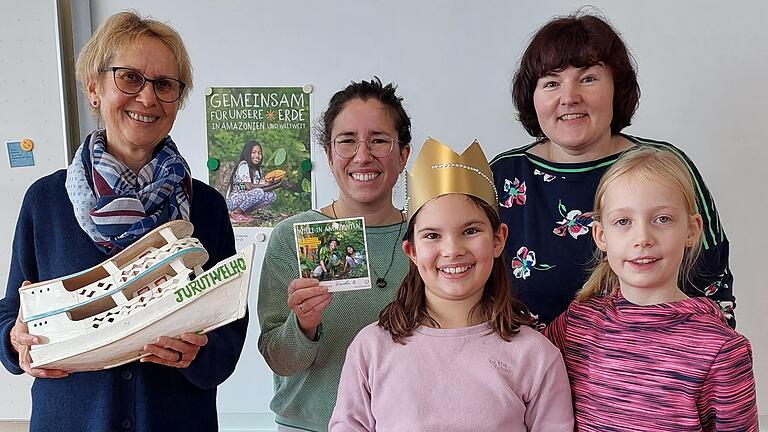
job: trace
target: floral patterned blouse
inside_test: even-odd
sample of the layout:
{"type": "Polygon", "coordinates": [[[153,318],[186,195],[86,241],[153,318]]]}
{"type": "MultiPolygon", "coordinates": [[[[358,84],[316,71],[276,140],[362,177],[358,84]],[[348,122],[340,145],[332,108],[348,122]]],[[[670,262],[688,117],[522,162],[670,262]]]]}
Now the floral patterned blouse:
{"type": "MultiPolygon", "coordinates": [[[[501,153],[490,162],[498,194],[501,218],[510,228],[505,251],[514,293],[526,303],[543,324],[549,323],[565,310],[587,278],[595,246],[591,236],[593,199],[601,176],[618,158],[618,154],[585,163],[552,163],[527,152],[535,143],[501,153]]],[[[721,308],[730,325],[735,328],[732,276],[728,264],[729,244],[717,213],[714,201],[694,163],[680,150],[669,143],[622,135],[636,145],[650,145],[665,148],[680,156],[690,170],[696,188],[699,211],[703,219],[703,248],[686,291],[689,296],[705,296],[715,301],[721,308]]]]}

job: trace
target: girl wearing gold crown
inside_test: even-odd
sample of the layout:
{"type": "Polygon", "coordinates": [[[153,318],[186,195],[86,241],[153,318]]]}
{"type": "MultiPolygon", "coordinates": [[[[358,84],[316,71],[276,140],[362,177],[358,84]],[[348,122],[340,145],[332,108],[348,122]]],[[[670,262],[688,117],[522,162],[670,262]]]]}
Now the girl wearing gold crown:
{"type": "Polygon", "coordinates": [[[563,360],[557,349],[536,331],[530,328],[527,307],[512,296],[502,254],[509,229],[499,219],[496,194],[487,160],[476,142],[460,156],[431,138],[423,147],[408,178],[408,224],[402,249],[411,261],[409,271],[394,300],[382,311],[378,322],[363,329],[349,347],[341,377],[336,406],[329,425],[329,431],[497,431],[573,431],[571,394],[563,360]]]}

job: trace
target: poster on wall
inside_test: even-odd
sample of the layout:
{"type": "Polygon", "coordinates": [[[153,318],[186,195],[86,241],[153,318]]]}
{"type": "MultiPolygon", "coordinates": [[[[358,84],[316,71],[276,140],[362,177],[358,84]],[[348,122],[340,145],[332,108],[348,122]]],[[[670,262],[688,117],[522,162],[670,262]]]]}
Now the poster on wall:
{"type": "Polygon", "coordinates": [[[272,227],[283,219],[311,208],[311,167],[310,142],[311,122],[309,86],[301,87],[213,87],[206,89],[206,117],[208,152],[209,183],[225,197],[233,227],[272,227]]]}

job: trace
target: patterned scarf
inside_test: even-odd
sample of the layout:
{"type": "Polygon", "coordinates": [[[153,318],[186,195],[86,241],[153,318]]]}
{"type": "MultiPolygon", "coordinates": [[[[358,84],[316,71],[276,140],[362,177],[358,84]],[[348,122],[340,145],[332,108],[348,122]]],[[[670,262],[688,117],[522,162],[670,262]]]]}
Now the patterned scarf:
{"type": "Polygon", "coordinates": [[[106,152],[106,131],[97,130],[88,136],[76,152],[74,159],[67,171],[66,188],[79,225],[105,254],[112,255],[127,247],[147,232],[170,220],[180,219],[189,220],[189,214],[192,185],[190,170],[171,138],[167,136],[156,146],[151,160],[136,175],[117,158],[106,152]]]}

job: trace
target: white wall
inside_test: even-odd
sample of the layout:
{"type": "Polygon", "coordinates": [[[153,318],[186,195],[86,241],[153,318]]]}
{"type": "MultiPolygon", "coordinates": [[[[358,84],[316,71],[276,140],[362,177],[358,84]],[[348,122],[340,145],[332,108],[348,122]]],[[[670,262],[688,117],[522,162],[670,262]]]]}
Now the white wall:
{"type": "MultiPolygon", "coordinates": [[[[131,0],[91,0],[93,22],[97,24],[113,13],[129,7],[171,23],[184,37],[195,67],[195,85],[187,108],[180,113],[172,134],[189,161],[196,178],[207,179],[203,88],[212,86],[313,85],[314,118],[318,115],[332,93],[351,81],[376,76],[398,83],[413,119],[415,152],[428,134],[460,150],[477,137],[489,156],[531,140],[515,120],[508,90],[512,73],[530,35],[551,16],[571,12],[581,5],[572,1],[522,1],[488,0],[481,2],[428,0],[362,1],[358,0],[257,2],[245,0],[210,2],[131,0]]],[[[735,277],[738,329],[752,340],[761,413],[768,413],[768,335],[761,327],[768,299],[760,269],[767,254],[762,250],[768,239],[762,218],[768,213],[760,175],[768,159],[768,131],[762,118],[768,110],[768,100],[763,94],[764,71],[768,69],[768,3],[758,0],[724,3],[711,0],[650,1],[638,2],[594,2],[623,34],[637,60],[642,90],[641,106],[628,133],[670,141],[685,150],[697,164],[716,199],[731,245],[731,263],[735,277]]],[[[266,412],[272,389],[270,375],[256,349],[258,326],[253,315],[249,338],[236,374],[220,388],[219,407],[222,412],[266,412]]],[[[317,162],[318,205],[325,205],[336,195],[332,178],[321,158],[317,162]]]]}
{"type": "MultiPolygon", "coordinates": [[[[59,29],[57,19],[57,1],[43,0],[26,3],[24,7],[18,7],[18,2],[11,0],[0,0],[2,19],[0,23],[0,147],[0,191],[3,201],[0,212],[0,288],[0,294],[4,293],[7,281],[12,240],[19,208],[28,185],[40,177],[67,165],[65,141],[66,131],[63,110],[59,29]],[[35,167],[10,168],[5,141],[17,141],[24,138],[33,139],[35,167]]],[[[29,387],[32,381],[29,377],[12,377],[3,370],[0,375],[0,418],[27,418],[29,409],[29,387]]]]}

